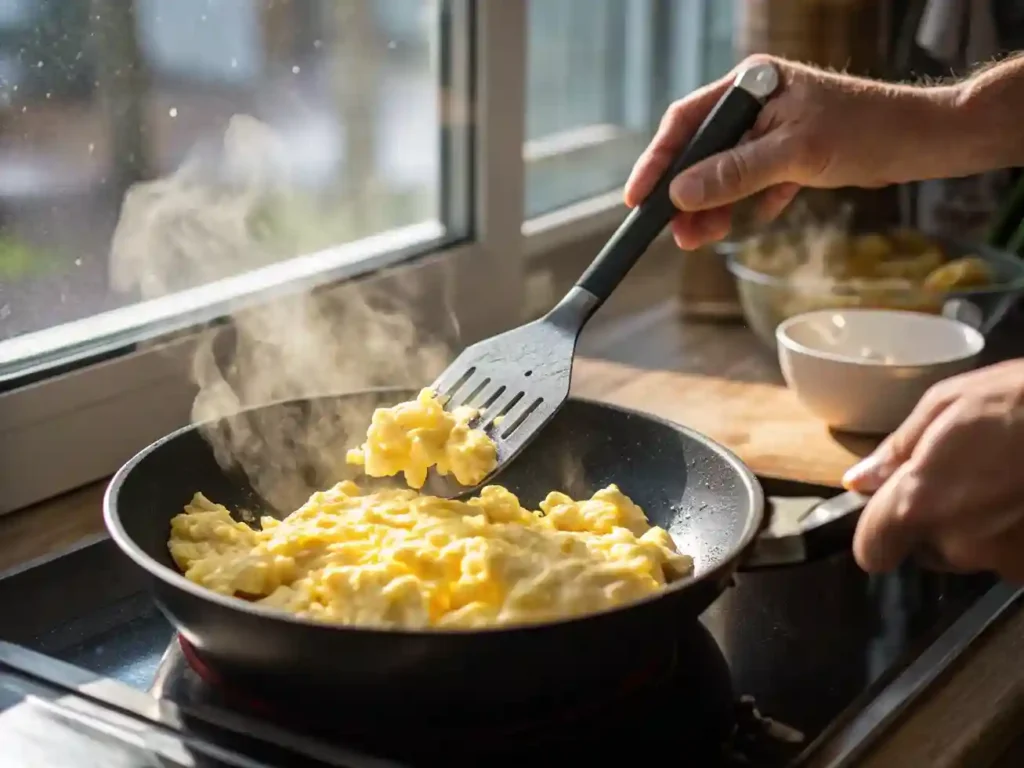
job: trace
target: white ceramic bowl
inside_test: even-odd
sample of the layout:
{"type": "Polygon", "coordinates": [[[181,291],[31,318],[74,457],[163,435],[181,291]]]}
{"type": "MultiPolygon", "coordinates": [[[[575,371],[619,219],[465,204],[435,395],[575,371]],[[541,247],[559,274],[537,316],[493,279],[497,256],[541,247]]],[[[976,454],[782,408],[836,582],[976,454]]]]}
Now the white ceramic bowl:
{"type": "Polygon", "coordinates": [[[885,434],[895,429],[910,413],[923,394],[938,381],[973,368],[985,344],[982,334],[967,324],[947,317],[912,312],[866,309],[820,310],[798,315],[783,322],[776,328],[777,350],[785,381],[804,405],[833,428],[856,433],[885,434]]]}

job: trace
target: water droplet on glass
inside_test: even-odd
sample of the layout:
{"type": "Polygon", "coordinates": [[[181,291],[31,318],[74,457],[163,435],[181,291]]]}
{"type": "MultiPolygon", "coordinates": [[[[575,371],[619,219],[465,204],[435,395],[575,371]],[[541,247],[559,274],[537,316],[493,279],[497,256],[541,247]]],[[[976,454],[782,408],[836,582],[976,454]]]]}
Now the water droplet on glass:
{"type": "Polygon", "coordinates": [[[36,66],[40,69],[44,67],[44,62],[42,61],[38,61],[36,66]]]}
{"type": "Polygon", "coordinates": [[[95,144],[91,142],[88,146],[88,150],[89,154],[93,154],[95,149],[95,144]]]}
{"type": "Polygon", "coordinates": [[[74,261],[74,265],[77,266],[81,266],[82,264],[82,259],[77,257],[74,261]]]}
{"type": "Polygon", "coordinates": [[[397,47],[397,43],[395,41],[391,40],[392,41],[389,41],[387,45],[388,49],[394,49],[397,47]]]}
{"type": "Polygon", "coordinates": [[[318,49],[322,47],[322,42],[320,39],[316,39],[313,43],[314,48],[318,49]]]}
{"type": "Polygon", "coordinates": [[[50,92],[46,92],[45,97],[47,100],[51,99],[52,95],[52,93],[50,92]]]}
{"type": "Polygon", "coordinates": [[[231,61],[231,67],[233,68],[237,68],[238,66],[238,62],[237,58],[232,58],[231,61]]]}
{"type": "Polygon", "coordinates": [[[301,70],[299,66],[298,65],[294,65],[291,70],[293,74],[299,74],[301,70]]]}
{"type": "Polygon", "coordinates": [[[175,118],[178,116],[178,112],[177,108],[171,107],[173,108],[170,108],[168,113],[171,118],[175,118]]]}

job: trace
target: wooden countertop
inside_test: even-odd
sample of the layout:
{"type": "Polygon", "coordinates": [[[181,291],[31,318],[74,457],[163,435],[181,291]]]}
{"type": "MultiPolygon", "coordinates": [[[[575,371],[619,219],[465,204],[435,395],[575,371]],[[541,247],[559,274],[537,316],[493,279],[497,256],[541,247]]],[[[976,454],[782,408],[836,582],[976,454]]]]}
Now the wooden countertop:
{"type": "MultiPolygon", "coordinates": [[[[871,441],[835,436],[802,409],[782,384],[775,360],[743,326],[682,321],[675,302],[666,302],[596,327],[584,335],[573,384],[575,394],[652,412],[700,430],[736,451],[758,474],[836,486],[845,469],[872,448],[871,441]]],[[[894,766],[980,767],[998,765],[1019,765],[1024,746],[1013,744],[1024,732],[1024,636],[1024,612],[1016,612],[991,629],[864,759],[863,765],[875,768],[894,766]]],[[[102,530],[101,507],[103,484],[97,484],[27,510],[0,518],[0,572],[61,549],[102,530]]]]}
{"type": "Polygon", "coordinates": [[[647,411],[700,431],[736,452],[758,475],[839,487],[843,473],[877,444],[874,439],[832,433],[824,424],[809,414],[784,384],[775,358],[742,324],[683,323],[675,303],[669,302],[598,330],[583,340],[582,353],[588,357],[578,361],[574,370],[573,391],[578,395],[647,411]]]}

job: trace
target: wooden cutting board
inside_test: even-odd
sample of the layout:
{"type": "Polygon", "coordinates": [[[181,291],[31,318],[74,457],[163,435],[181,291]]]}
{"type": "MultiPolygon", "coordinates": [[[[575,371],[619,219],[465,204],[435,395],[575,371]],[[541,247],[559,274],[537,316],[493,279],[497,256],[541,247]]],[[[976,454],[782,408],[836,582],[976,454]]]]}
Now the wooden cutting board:
{"type": "Polygon", "coordinates": [[[654,414],[702,432],[732,450],[759,475],[838,487],[843,473],[877,444],[875,440],[834,434],[802,406],[785,386],[780,384],[744,381],[698,373],[647,369],[624,363],[592,359],[579,359],[574,370],[573,393],[654,414]]]}

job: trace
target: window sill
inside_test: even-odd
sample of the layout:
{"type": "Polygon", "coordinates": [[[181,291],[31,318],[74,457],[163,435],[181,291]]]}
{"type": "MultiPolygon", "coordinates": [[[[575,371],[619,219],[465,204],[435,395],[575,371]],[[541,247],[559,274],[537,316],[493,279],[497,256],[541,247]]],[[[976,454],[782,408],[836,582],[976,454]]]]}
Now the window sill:
{"type": "Polygon", "coordinates": [[[566,206],[528,220],[523,224],[524,246],[527,259],[531,260],[539,258],[583,240],[604,233],[610,234],[624,219],[628,212],[624,205],[621,188],[566,206]]]}
{"type": "Polygon", "coordinates": [[[34,562],[52,557],[74,547],[91,538],[105,535],[102,510],[103,496],[108,483],[104,480],[0,518],[0,540],[5,541],[0,551],[0,577],[7,572],[31,566],[34,562]]]}
{"type": "Polygon", "coordinates": [[[437,245],[444,236],[444,228],[438,221],[427,222],[392,230],[330,249],[289,259],[212,283],[144,302],[130,305],[43,330],[18,336],[0,343],[0,384],[42,372],[58,363],[62,366],[206,323],[285,292],[294,293],[344,280],[398,263],[415,253],[437,245]]]}
{"type": "MultiPolygon", "coordinates": [[[[523,156],[525,171],[524,178],[527,222],[524,231],[529,228],[531,219],[543,221],[550,216],[572,217],[577,206],[589,204],[594,190],[612,190],[606,194],[618,195],[618,202],[621,208],[621,193],[617,192],[628,175],[636,159],[647,145],[649,137],[644,132],[628,130],[620,126],[598,124],[562,132],[528,142],[524,147],[523,156]]],[[[602,193],[596,196],[599,201],[607,195],[602,193]]]]}

